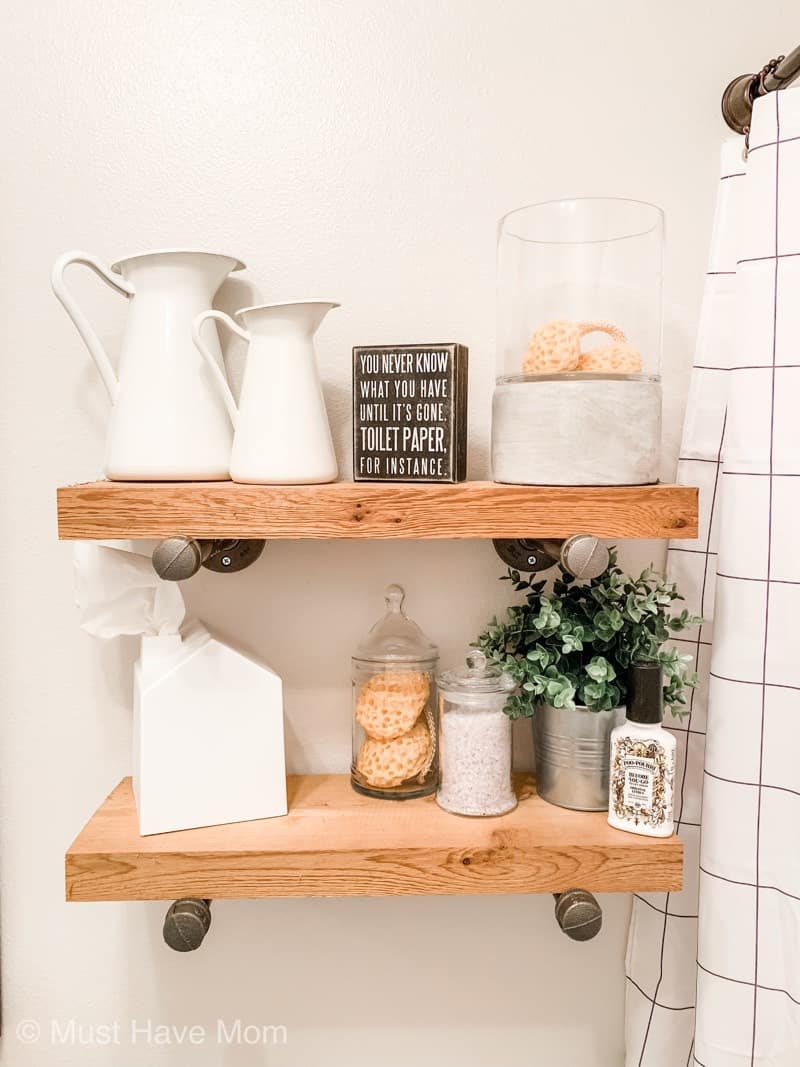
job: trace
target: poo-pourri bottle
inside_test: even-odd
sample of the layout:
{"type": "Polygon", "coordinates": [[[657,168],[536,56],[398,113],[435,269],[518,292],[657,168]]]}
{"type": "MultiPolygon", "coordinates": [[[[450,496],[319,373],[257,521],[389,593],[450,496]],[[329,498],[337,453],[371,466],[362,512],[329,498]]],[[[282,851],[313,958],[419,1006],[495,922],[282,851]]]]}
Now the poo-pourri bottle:
{"type": "Polygon", "coordinates": [[[673,833],[673,802],[676,741],[674,736],[663,728],[663,687],[660,663],[647,661],[634,664],[630,669],[626,721],[611,732],[610,759],[609,823],[616,828],[643,835],[666,837],[673,833]]]}

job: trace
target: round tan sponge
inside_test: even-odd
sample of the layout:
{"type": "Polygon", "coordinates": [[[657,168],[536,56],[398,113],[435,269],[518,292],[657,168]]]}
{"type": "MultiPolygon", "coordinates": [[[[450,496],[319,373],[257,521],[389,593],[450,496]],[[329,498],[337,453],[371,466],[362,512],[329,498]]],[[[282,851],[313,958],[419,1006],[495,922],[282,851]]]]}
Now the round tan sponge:
{"type": "Polygon", "coordinates": [[[390,741],[380,741],[368,738],[364,741],[356,760],[356,770],[361,774],[368,785],[378,788],[390,789],[400,786],[403,782],[417,774],[426,766],[432,743],[431,735],[426,721],[422,719],[407,733],[390,741]]]}
{"type": "Polygon", "coordinates": [[[582,372],[591,372],[629,374],[640,373],[642,369],[642,361],[639,352],[629,343],[612,343],[605,345],[601,345],[581,354],[578,365],[578,370],[582,372]]]}
{"type": "Polygon", "coordinates": [[[555,320],[537,329],[531,337],[528,353],[523,365],[524,372],[541,374],[573,371],[577,369],[580,352],[581,333],[579,324],[561,320],[555,320]]]}
{"type": "Polygon", "coordinates": [[[606,333],[615,342],[622,344],[626,343],[627,339],[623,331],[613,323],[603,321],[585,322],[572,322],[565,320],[554,320],[538,328],[532,335],[527,355],[523,363],[523,372],[531,374],[546,374],[570,372],[584,369],[579,366],[582,355],[580,345],[582,338],[589,333],[598,332],[606,333]]]}
{"type": "Polygon", "coordinates": [[[428,699],[430,686],[426,674],[415,671],[395,671],[384,671],[371,677],[360,690],[355,711],[356,718],[370,738],[381,741],[390,741],[408,732],[415,724],[428,699]]]}

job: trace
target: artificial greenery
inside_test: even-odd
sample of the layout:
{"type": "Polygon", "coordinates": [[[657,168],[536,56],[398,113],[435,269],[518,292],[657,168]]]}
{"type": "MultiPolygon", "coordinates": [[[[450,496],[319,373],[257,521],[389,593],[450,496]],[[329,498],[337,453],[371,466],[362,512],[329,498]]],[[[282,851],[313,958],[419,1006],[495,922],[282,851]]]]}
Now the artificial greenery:
{"type": "Polygon", "coordinates": [[[512,718],[532,715],[539,704],[569,709],[581,704],[595,711],[611,709],[626,703],[627,673],[632,661],[659,660],[663,671],[665,705],[679,716],[685,713],[685,688],[696,686],[697,675],[689,670],[690,657],[664,645],[670,636],[702,622],[686,610],[671,615],[671,606],[682,599],[675,585],[649,567],[637,578],[627,576],[617,565],[616,549],[611,550],[609,568],[599,577],[583,585],[562,569],[548,594],[544,580],[526,580],[512,569],[501,579],[511,581],[517,591],[526,592],[525,603],[508,608],[505,623],[494,618],[477,643],[490,660],[507,672],[519,686],[506,705],[506,713],[512,718]]]}

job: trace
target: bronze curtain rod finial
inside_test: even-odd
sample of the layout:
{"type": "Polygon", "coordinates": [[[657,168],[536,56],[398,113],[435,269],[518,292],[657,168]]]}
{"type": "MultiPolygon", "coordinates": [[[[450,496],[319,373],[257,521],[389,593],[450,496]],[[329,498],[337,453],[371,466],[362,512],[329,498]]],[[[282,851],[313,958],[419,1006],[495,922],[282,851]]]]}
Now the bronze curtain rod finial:
{"type": "Polygon", "coordinates": [[[756,99],[770,92],[786,88],[800,75],[800,45],[786,56],[781,55],[769,61],[757,74],[745,74],[737,77],[731,81],[724,91],[721,104],[723,117],[729,128],[740,134],[745,134],[750,127],[753,104],[756,99]]]}

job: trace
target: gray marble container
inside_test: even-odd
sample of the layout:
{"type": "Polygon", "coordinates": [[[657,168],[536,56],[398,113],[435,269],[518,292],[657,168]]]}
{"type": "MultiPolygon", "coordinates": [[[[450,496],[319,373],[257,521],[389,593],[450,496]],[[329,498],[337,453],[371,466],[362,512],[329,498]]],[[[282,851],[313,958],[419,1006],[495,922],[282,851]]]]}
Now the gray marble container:
{"type": "Polygon", "coordinates": [[[644,485],[659,481],[661,430],[661,383],[657,377],[574,374],[499,381],[494,391],[492,429],[492,470],[494,480],[502,483],[550,485],[644,485]]]}

